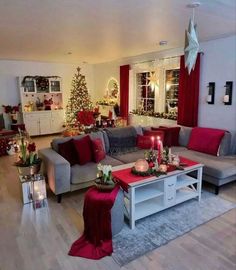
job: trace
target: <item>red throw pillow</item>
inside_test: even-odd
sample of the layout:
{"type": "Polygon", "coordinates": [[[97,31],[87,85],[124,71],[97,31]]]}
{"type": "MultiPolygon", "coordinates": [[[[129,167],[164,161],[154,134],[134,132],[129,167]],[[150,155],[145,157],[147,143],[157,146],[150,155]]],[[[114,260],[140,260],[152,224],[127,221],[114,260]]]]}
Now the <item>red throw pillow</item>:
{"type": "MultiPolygon", "coordinates": [[[[138,148],[144,149],[148,149],[152,148],[152,139],[150,139],[154,136],[144,135],[138,135],[137,138],[137,142],[136,144],[138,148]]],[[[154,139],[154,149],[157,149],[157,140],[155,136],[154,139]]]]}
{"type": "Polygon", "coordinates": [[[164,138],[164,146],[169,146],[167,147],[175,146],[179,146],[179,137],[180,127],[173,127],[159,126],[158,128],[152,127],[151,129],[155,131],[163,131],[165,135],[164,138]]]}
{"type": "Polygon", "coordinates": [[[188,145],[187,147],[188,149],[213,155],[217,156],[218,149],[225,132],[224,130],[215,129],[207,128],[196,127],[192,129],[188,145]]]}
{"type": "Polygon", "coordinates": [[[100,138],[98,138],[93,140],[92,141],[93,158],[96,163],[97,163],[104,159],[106,156],[106,155],[102,141],[100,138]]]}
{"type": "Polygon", "coordinates": [[[145,131],[144,132],[144,136],[148,136],[152,137],[153,136],[156,142],[156,139],[158,135],[163,143],[164,141],[164,135],[165,135],[163,130],[156,131],[152,130],[147,130],[145,131]]]}
{"type": "Polygon", "coordinates": [[[77,154],[74,146],[73,139],[70,140],[63,143],[58,144],[58,153],[62,156],[69,162],[71,166],[75,165],[77,162],[77,154]]]}
{"type": "Polygon", "coordinates": [[[141,135],[137,135],[137,142],[136,144],[138,148],[145,149],[150,149],[152,147],[152,143],[151,138],[150,136],[141,135]]]}
{"type": "Polygon", "coordinates": [[[78,162],[78,164],[83,165],[91,161],[92,161],[92,145],[90,137],[88,135],[78,140],[74,140],[74,143],[77,154],[78,162]]]}

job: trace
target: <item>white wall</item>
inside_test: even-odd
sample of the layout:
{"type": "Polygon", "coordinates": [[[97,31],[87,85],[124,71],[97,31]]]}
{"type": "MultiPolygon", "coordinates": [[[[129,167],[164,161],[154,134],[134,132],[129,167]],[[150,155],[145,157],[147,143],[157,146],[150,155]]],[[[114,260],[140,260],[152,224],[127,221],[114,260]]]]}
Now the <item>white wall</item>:
{"type": "Polygon", "coordinates": [[[101,100],[106,93],[107,89],[107,86],[109,79],[113,77],[114,78],[119,82],[120,74],[119,75],[120,69],[119,70],[119,65],[116,60],[115,62],[107,62],[109,63],[98,64],[94,65],[94,82],[95,90],[93,94],[93,97],[95,101],[101,100]]]}
{"type": "MultiPolygon", "coordinates": [[[[204,53],[201,59],[200,89],[199,106],[199,126],[225,129],[231,131],[234,137],[234,143],[236,140],[236,35],[228,37],[200,43],[200,48],[204,53]],[[227,106],[223,104],[222,100],[225,90],[224,86],[226,81],[233,81],[233,101],[231,106],[227,106]],[[207,86],[209,82],[216,82],[215,97],[215,105],[208,105],[205,100],[208,92],[207,86]]],[[[95,65],[94,70],[96,95],[99,99],[103,94],[103,90],[106,83],[110,76],[116,76],[119,81],[119,66],[125,64],[131,64],[149,60],[153,60],[164,57],[168,57],[183,54],[183,48],[176,48],[176,49],[165,51],[145,54],[117,61],[95,65]]],[[[236,150],[236,142],[233,145],[235,152],[236,150]]]]}
{"type": "Polygon", "coordinates": [[[7,105],[14,105],[20,103],[20,96],[18,87],[17,82],[17,77],[20,76],[32,75],[53,76],[53,75],[62,77],[63,84],[64,102],[64,106],[66,105],[70,92],[72,79],[78,65],[81,67],[81,73],[85,76],[88,88],[90,91],[90,93],[93,93],[94,87],[93,66],[89,65],[77,64],[79,65],[71,64],[45,63],[41,62],[16,61],[0,60],[0,107],[2,104],[7,105]]]}
{"type": "Polygon", "coordinates": [[[201,68],[200,86],[199,109],[199,126],[205,126],[224,129],[236,132],[236,36],[232,36],[223,39],[219,39],[212,41],[202,43],[201,47],[204,53],[202,57],[201,68]],[[233,98],[232,105],[223,105],[222,99],[225,93],[225,89],[224,86],[226,81],[233,81],[233,98]],[[207,86],[209,82],[215,82],[215,104],[211,105],[207,104],[205,100],[208,90],[207,86]]]}
{"type": "MultiPolygon", "coordinates": [[[[65,64],[37,62],[23,61],[16,61],[0,60],[0,112],[4,111],[3,110],[2,105],[17,105],[20,101],[20,95],[18,87],[17,78],[19,76],[33,75],[52,76],[58,76],[62,77],[64,100],[63,105],[64,109],[70,94],[72,78],[76,72],[77,65],[81,67],[81,73],[85,76],[88,88],[90,94],[94,93],[94,84],[93,67],[92,65],[82,64],[74,65],[76,64],[65,64]]],[[[9,124],[7,117],[5,117],[5,122],[7,128],[9,124]]]]}

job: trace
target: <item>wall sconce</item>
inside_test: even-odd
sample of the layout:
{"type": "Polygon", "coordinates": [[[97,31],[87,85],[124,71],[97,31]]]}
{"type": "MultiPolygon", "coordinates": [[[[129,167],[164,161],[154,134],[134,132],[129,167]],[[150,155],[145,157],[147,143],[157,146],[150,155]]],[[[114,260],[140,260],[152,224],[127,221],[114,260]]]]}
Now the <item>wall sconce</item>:
{"type": "Polygon", "coordinates": [[[226,88],[224,98],[223,96],[223,101],[224,105],[232,105],[232,95],[233,85],[233,81],[226,81],[226,85],[224,87],[226,88]]]}
{"type": "Polygon", "coordinates": [[[215,96],[215,82],[209,82],[208,86],[206,87],[210,88],[208,90],[207,103],[210,104],[214,104],[215,96]]]}

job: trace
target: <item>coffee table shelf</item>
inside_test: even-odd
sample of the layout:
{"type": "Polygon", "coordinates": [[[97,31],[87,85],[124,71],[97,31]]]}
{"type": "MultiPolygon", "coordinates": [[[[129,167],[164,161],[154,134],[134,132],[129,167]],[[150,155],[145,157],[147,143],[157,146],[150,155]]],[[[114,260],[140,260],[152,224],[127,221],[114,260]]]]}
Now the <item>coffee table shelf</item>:
{"type": "Polygon", "coordinates": [[[136,195],[135,202],[136,204],[147,200],[158,197],[164,194],[164,187],[162,183],[162,187],[159,185],[155,185],[151,184],[153,185],[147,185],[140,187],[139,191],[136,195]],[[161,188],[162,189],[157,189],[157,188],[161,188]]]}
{"type": "Polygon", "coordinates": [[[195,184],[196,183],[198,183],[198,179],[191,177],[185,174],[178,176],[177,179],[176,185],[176,189],[180,189],[180,188],[195,184]]]}
{"type": "Polygon", "coordinates": [[[135,219],[137,220],[147,216],[151,215],[164,209],[165,209],[165,207],[163,201],[163,196],[159,196],[159,197],[154,198],[141,203],[136,204],[135,207],[136,210],[135,215],[135,219]]]}
{"type": "Polygon", "coordinates": [[[196,197],[198,197],[198,192],[193,190],[189,188],[184,188],[186,189],[181,189],[177,190],[176,195],[176,203],[180,203],[196,197]]]}

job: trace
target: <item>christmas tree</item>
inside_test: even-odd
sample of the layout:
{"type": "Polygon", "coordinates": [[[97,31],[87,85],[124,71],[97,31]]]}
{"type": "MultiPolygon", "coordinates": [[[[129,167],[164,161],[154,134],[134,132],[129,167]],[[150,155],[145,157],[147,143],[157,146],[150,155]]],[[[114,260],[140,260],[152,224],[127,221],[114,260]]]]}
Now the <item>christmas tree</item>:
{"type": "Polygon", "coordinates": [[[80,73],[80,67],[77,67],[77,72],[74,76],[72,82],[70,97],[68,101],[68,103],[66,107],[66,122],[68,126],[75,126],[77,123],[77,116],[78,112],[83,111],[88,111],[92,110],[92,103],[90,97],[88,93],[87,85],[85,80],[85,76],[80,73]]]}

